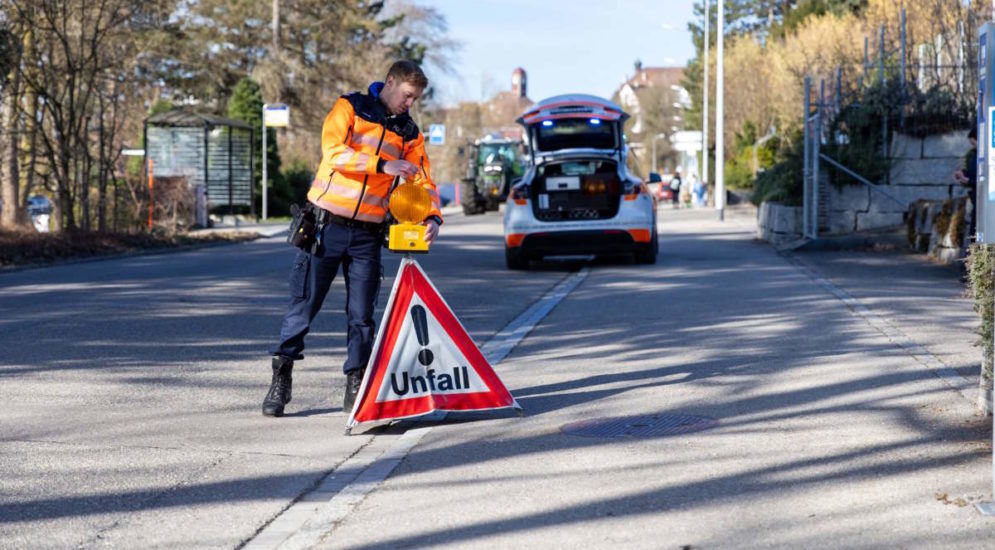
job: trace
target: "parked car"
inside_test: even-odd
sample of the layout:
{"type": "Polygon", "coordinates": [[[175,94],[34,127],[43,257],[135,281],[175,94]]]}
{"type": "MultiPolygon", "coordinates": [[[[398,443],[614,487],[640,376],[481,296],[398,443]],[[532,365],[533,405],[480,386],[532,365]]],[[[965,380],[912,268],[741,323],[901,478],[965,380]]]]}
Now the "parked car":
{"type": "Polygon", "coordinates": [[[651,172],[647,183],[652,191],[654,183],[656,186],[655,195],[658,201],[671,201],[674,193],[669,186],[670,176],[668,175],[665,182],[664,178],[659,173],[651,172]]]}
{"type": "Polygon", "coordinates": [[[27,210],[36,231],[44,233],[49,232],[50,221],[52,210],[52,203],[47,197],[40,195],[28,197],[27,210]]]}
{"type": "Polygon", "coordinates": [[[572,94],[548,98],[527,109],[517,121],[525,127],[528,140],[529,166],[521,180],[514,184],[507,199],[504,220],[506,262],[509,269],[528,269],[530,261],[552,256],[587,254],[633,254],[638,263],[655,263],[657,255],[656,202],[647,185],[629,173],[626,164],[627,151],[621,130],[628,116],[617,104],[595,96],[572,94]]]}
{"type": "Polygon", "coordinates": [[[27,208],[29,216],[35,216],[47,214],[51,214],[52,208],[51,202],[46,196],[39,195],[28,197],[27,208]]]}

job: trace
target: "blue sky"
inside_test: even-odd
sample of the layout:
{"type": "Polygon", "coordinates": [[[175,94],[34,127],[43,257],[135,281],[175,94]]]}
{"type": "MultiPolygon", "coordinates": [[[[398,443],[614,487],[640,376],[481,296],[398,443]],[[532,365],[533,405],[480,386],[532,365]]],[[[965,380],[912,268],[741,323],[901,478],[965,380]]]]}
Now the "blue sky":
{"type": "Polygon", "coordinates": [[[450,37],[462,43],[454,64],[457,74],[450,76],[429,72],[442,102],[449,104],[457,101],[487,99],[497,92],[510,89],[511,73],[515,67],[522,66],[528,74],[528,96],[534,100],[564,93],[586,93],[609,97],[634,70],[634,63],[638,58],[646,66],[684,66],[695,53],[687,26],[693,15],[693,2],[687,0],[417,0],[418,4],[435,7],[448,20],[450,37]]]}

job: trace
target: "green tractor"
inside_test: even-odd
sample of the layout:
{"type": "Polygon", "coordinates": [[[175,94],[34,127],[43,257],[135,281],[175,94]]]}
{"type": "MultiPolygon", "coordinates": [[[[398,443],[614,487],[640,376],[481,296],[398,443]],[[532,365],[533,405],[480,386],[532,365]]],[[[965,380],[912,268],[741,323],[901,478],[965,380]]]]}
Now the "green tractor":
{"type": "Polygon", "coordinates": [[[466,176],[461,182],[460,193],[463,210],[466,215],[471,215],[498,210],[500,204],[505,201],[513,179],[521,177],[524,172],[524,165],[520,141],[489,136],[472,142],[468,147],[466,176]]]}

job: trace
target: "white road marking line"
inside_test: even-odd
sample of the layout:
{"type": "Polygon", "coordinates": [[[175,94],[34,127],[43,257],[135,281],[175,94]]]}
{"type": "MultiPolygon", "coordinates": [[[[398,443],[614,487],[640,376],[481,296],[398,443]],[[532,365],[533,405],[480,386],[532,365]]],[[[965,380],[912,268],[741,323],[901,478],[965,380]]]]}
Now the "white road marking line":
{"type": "Polygon", "coordinates": [[[492,366],[504,359],[512,350],[554,307],[583,281],[590,271],[585,267],[576,273],[566,278],[534,304],[512,321],[481,347],[481,352],[492,366]]]}
{"type": "MultiPolygon", "coordinates": [[[[279,548],[288,550],[310,548],[318,544],[373,490],[384,481],[403,459],[432,428],[423,427],[409,430],[399,437],[380,435],[373,438],[370,442],[323,479],[317,488],[306,494],[282,512],[254,537],[242,547],[248,550],[255,550],[279,548]]],[[[589,269],[585,267],[565,278],[480,347],[481,351],[492,367],[504,359],[557,305],[587,277],[589,269]]]]}

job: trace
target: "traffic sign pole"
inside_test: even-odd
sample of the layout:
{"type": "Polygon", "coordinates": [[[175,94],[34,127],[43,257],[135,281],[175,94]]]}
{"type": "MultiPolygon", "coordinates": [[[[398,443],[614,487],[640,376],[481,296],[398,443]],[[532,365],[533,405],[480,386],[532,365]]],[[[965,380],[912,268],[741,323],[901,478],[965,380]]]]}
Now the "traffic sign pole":
{"type": "Polygon", "coordinates": [[[262,160],[262,220],[266,222],[268,215],[268,203],[267,180],[268,148],[267,150],[267,135],[266,114],[267,104],[263,104],[262,123],[262,152],[261,156],[262,160]]]}
{"type": "Polygon", "coordinates": [[[267,127],[285,127],[289,126],[289,107],[284,104],[263,104],[262,113],[262,219],[266,220],[268,216],[268,189],[267,178],[268,172],[267,168],[268,160],[267,137],[267,127]]]}

